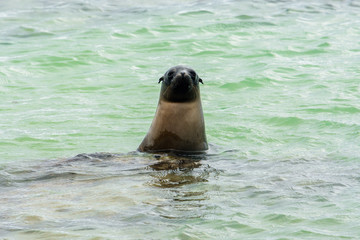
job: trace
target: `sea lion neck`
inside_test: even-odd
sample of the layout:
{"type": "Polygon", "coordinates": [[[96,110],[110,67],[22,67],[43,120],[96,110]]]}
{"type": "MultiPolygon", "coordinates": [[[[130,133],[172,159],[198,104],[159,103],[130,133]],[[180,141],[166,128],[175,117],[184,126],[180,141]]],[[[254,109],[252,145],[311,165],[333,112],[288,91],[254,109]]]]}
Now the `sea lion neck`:
{"type": "Polygon", "coordinates": [[[196,86],[190,85],[190,87],[182,86],[178,88],[180,89],[174,88],[175,83],[172,85],[168,86],[164,83],[162,83],[162,85],[160,93],[160,97],[159,99],[164,101],[171,102],[179,102],[177,103],[185,102],[189,102],[196,101],[199,96],[199,90],[198,86],[196,86]]]}
{"type": "Polygon", "coordinates": [[[139,147],[139,151],[156,152],[166,152],[173,151],[195,153],[200,153],[206,151],[208,148],[205,132],[205,126],[202,109],[201,102],[199,101],[184,102],[182,103],[163,101],[160,100],[152,123],[149,131],[145,138],[139,147]]]}

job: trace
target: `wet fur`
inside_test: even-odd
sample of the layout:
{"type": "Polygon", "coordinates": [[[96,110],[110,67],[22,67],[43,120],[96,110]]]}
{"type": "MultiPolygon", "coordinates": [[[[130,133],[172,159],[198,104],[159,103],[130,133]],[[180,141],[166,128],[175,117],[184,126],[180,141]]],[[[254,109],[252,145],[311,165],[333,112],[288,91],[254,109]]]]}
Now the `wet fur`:
{"type": "MultiPolygon", "coordinates": [[[[182,80],[187,82],[185,83],[190,85],[189,90],[181,90],[180,93],[173,87],[180,82],[172,81],[174,82],[163,80],[158,106],[152,123],[149,131],[137,150],[144,152],[167,152],[171,151],[178,152],[201,153],[207,150],[208,148],[205,131],[205,126],[200,96],[199,84],[199,79],[196,74],[196,78],[191,76],[193,80],[192,84],[187,76],[183,77],[182,80]]],[[[178,77],[179,72],[186,71],[185,75],[190,71],[188,67],[177,66],[177,71],[174,78],[178,77]]],[[[164,76],[169,72],[169,70],[164,76]]]]}

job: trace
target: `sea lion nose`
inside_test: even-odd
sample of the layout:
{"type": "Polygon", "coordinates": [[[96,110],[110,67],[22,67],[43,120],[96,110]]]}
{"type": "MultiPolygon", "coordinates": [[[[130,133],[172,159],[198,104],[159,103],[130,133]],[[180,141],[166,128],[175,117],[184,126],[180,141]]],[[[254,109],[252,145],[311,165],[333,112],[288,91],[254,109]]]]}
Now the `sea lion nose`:
{"type": "Polygon", "coordinates": [[[187,72],[184,71],[180,72],[182,77],[184,77],[186,73],[187,72]]]}

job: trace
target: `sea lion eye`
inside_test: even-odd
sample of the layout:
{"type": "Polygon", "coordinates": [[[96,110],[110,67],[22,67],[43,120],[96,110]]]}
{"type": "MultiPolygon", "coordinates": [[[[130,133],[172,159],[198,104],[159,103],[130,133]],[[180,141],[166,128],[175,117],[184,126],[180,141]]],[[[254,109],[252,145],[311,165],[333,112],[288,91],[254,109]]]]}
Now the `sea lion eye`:
{"type": "Polygon", "coordinates": [[[191,78],[195,80],[196,76],[195,70],[194,72],[192,69],[189,73],[191,77],[191,78]]]}
{"type": "Polygon", "coordinates": [[[175,72],[174,71],[170,71],[168,74],[169,76],[173,76],[175,72]]]}
{"type": "Polygon", "coordinates": [[[170,71],[168,74],[168,79],[172,79],[175,73],[175,71],[170,71]]]}

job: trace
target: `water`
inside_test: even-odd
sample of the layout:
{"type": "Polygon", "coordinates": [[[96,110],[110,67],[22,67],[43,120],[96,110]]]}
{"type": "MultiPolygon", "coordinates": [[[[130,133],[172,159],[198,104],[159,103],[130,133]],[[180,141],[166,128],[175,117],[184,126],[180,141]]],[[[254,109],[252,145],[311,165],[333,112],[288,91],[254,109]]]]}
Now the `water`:
{"type": "Polygon", "coordinates": [[[360,95],[359,90],[360,36],[359,1],[204,1],[184,0],[174,3],[170,1],[70,1],[62,2],[26,0],[0,3],[0,232],[0,239],[294,239],[360,239],[360,205],[357,197],[360,193],[360,95]],[[159,90],[158,79],[170,66],[184,64],[193,67],[204,81],[201,89],[208,141],[211,147],[208,155],[190,160],[165,156],[158,157],[134,152],[148,130],[157,105],[159,90]]]}

